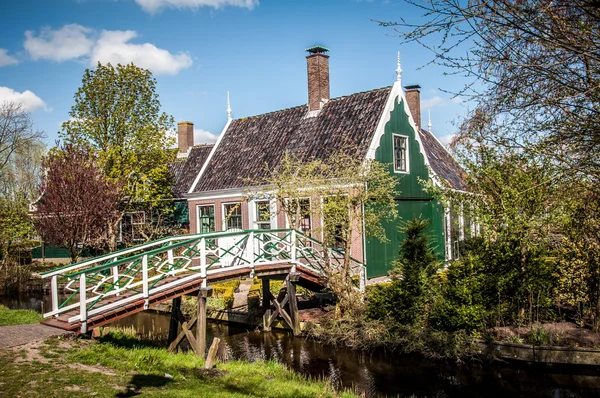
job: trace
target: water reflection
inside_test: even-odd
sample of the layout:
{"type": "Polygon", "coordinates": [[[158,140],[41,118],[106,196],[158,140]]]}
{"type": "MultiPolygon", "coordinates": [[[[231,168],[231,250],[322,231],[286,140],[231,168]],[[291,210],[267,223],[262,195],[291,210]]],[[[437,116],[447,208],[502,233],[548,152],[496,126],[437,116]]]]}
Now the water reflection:
{"type": "MultiPolygon", "coordinates": [[[[418,357],[382,351],[367,353],[327,346],[310,339],[295,338],[283,331],[261,333],[250,327],[210,323],[207,331],[208,345],[214,336],[221,339],[218,354],[219,360],[273,360],[285,364],[292,369],[313,378],[328,378],[334,386],[352,390],[366,396],[459,397],[600,397],[600,367],[578,368],[575,375],[572,368],[512,366],[508,364],[494,364],[442,362],[431,362],[418,357]]],[[[138,313],[113,323],[117,327],[134,327],[139,333],[167,337],[171,317],[167,314],[148,311],[138,313]]],[[[0,299],[0,303],[13,308],[29,308],[40,310],[42,301],[47,309],[50,304],[46,298],[21,297],[8,299],[0,299]]]]}

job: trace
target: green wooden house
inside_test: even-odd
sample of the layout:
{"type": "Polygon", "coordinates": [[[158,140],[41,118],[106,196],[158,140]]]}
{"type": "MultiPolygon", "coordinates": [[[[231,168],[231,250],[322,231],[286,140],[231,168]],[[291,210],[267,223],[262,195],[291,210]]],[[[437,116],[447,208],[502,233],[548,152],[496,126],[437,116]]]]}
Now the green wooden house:
{"type": "MultiPolygon", "coordinates": [[[[390,173],[398,179],[401,192],[396,198],[398,211],[404,221],[419,215],[431,220],[429,231],[439,256],[447,261],[456,257],[457,242],[465,238],[465,223],[458,211],[444,206],[425,192],[420,181],[430,181],[447,189],[466,190],[463,171],[447,150],[430,131],[421,128],[420,86],[402,87],[400,61],[397,67],[397,79],[391,86],[330,99],[329,78],[329,58],[324,47],[314,47],[307,50],[308,92],[308,104],[255,116],[233,119],[228,108],[228,121],[214,146],[197,149],[190,140],[189,122],[180,123],[178,136],[182,160],[177,171],[179,197],[187,201],[190,232],[206,232],[232,229],[287,228],[287,221],[273,198],[246,201],[245,196],[245,180],[259,181],[265,172],[265,163],[272,169],[276,168],[285,152],[290,152],[300,159],[325,158],[350,140],[357,145],[356,156],[376,160],[388,165],[390,173]]],[[[403,221],[385,224],[386,234],[391,242],[384,244],[356,235],[352,242],[352,255],[366,263],[368,279],[386,275],[398,253],[398,247],[403,238],[399,227],[403,221]]],[[[319,225],[319,221],[307,216],[302,229],[309,230],[319,225]]],[[[318,206],[319,202],[307,197],[307,206],[318,206]]]]}

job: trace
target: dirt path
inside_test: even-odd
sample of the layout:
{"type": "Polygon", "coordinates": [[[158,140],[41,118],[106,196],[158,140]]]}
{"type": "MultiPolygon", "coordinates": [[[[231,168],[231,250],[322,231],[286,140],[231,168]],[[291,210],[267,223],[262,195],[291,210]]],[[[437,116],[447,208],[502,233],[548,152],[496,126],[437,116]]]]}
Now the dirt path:
{"type": "Polygon", "coordinates": [[[0,327],[0,349],[12,347],[27,344],[38,340],[42,340],[49,337],[66,335],[71,333],[60,329],[36,323],[37,324],[13,325],[0,327]]]}

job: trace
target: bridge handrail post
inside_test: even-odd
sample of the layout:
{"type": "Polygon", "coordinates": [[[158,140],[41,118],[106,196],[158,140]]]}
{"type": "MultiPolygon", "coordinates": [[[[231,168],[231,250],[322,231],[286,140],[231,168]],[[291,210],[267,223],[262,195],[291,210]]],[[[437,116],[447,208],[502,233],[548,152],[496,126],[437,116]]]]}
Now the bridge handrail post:
{"type": "Polygon", "coordinates": [[[174,272],[175,270],[173,269],[174,265],[174,254],[173,249],[169,249],[167,252],[167,260],[169,265],[169,269],[173,274],[174,276],[174,272]]]}
{"type": "Polygon", "coordinates": [[[79,299],[80,297],[80,310],[81,330],[82,334],[87,332],[87,312],[86,281],[86,274],[82,273],[80,276],[79,299]]]}
{"type": "Polygon", "coordinates": [[[296,268],[297,250],[297,233],[295,229],[294,228],[291,232],[291,243],[290,247],[291,253],[290,252],[292,264],[292,272],[296,272],[296,268]]]}
{"type": "MultiPolygon", "coordinates": [[[[142,275],[143,297],[146,301],[149,297],[149,293],[148,274],[148,255],[144,255],[142,258],[142,275]]],[[[145,308],[147,306],[147,302],[146,304],[145,308]]]]}
{"type": "Polygon", "coordinates": [[[51,286],[52,306],[52,312],[54,312],[58,311],[58,275],[53,275],[51,278],[51,286]]]}
{"type": "Polygon", "coordinates": [[[366,282],[366,269],[365,265],[361,264],[360,267],[359,286],[359,290],[362,294],[363,293],[365,292],[366,282]]]}
{"type": "Polygon", "coordinates": [[[199,242],[200,260],[200,275],[202,279],[202,288],[206,288],[207,286],[207,271],[206,250],[206,238],[202,237],[199,242]]]}
{"type": "Polygon", "coordinates": [[[249,263],[252,269],[253,270],[254,270],[255,262],[255,252],[254,247],[255,239],[255,235],[254,231],[251,231],[248,236],[248,239],[246,247],[246,259],[249,263]]]}
{"type": "MultiPolygon", "coordinates": [[[[120,287],[118,283],[119,276],[119,271],[118,266],[113,266],[112,268],[111,266],[113,280],[113,284],[115,288],[116,294],[116,296],[119,296],[120,287]]],[[[115,257],[112,261],[112,262],[116,262],[117,261],[117,257],[115,257]]]]}

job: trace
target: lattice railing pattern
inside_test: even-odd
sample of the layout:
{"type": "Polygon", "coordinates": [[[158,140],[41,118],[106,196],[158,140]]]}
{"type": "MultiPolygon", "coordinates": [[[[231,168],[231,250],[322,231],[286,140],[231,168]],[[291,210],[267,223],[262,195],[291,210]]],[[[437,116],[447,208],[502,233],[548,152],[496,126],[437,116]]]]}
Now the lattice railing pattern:
{"type": "MultiPolygon", "coordinates": [[[[77,309],[79,313],[68,320],[85,322],[91,315],[144,298],[147,302],[152,294],[200,278],[204,287],[208,275],[234,269],[248,268],[253,272],[255,265],[288,262],[294,267],[300,264],[322,275],[326,274],[325,255],[322,243],[293,229],[233,231],[170,237],[122,250],[43,273],[42,278],[51,278],[52,309],[44,317],[54,316],[77,309]],[[65,300],[58,300],[58,284],[65,284],[65,290],[70,293],[65,300]]],[[[326,249],[331,273],[343,264],[343,253],[332,249],[326,249]]],[[[352,273],[358,276],[360,290],[364,289],[365,269],[359,261],[352,259],[352,273]]]]}

